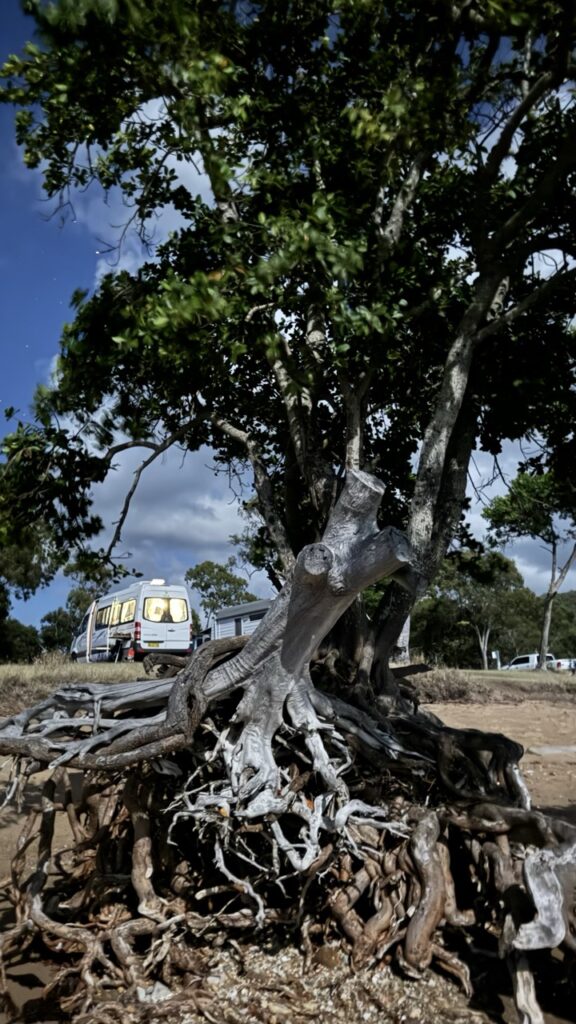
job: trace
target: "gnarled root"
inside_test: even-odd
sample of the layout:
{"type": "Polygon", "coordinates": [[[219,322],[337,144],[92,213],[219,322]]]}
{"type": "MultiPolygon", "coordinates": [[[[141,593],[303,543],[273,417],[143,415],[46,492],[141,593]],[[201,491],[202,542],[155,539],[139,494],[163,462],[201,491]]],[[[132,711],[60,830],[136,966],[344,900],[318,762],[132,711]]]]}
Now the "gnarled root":
{"type": "Polygon", "coordinates": [[[455,934],[478,925],[500,937],[503,956],[559,941],[574,948],[574,925],[569,897],[573,887],[576,831],[533,812],[517,766],[523,748],[501,735],[445,728],[437,719],[401,703],[395,707],[358,706],[313,686],[308,665],[319,644],[363,589],[384,576],[412,582],[417,568],[407,541],[397,530],[379,528],[376,517],[383,486],[365,473],[351,471],[321,541],[299,553],[294,574],[250,640],[217,641],[201,647],[175,677],[114,685],[81,684],[60,689],[36,706],[0,722],[0,751],[54,770],[40,804],[33,810],[13,863],[9,893],[16,919],[3,938],[3,955],[10,959],[23,935],[51,950],[60,968],[51,986],[63,1012],[73,1019],[104,997],[124,1005],[177,998],[189,983],[190,965],[200,945],[273,930],[286,938],[301,935],[309,954],[314,943],[344,941],[354,967],[395,956],[408,974],[420,977],[435,960],[469,988],[467,972],[450,943],[455,934]],[[54,850],[54,818],[66,814],[73,833],[69,850],[54,850]],[[72,767],[85,773],[84,794],[73,799],[65,773],[72,767]],[[562,921],[562,935],[552,927],[555,913],[562,921]],[[26,860],[35,852],[36,863],[29,873],[26,860]]]}
{"type": "MultiPolygon", "coordinates": [[[[24,933],[67,962],[58,968],[50,989],[58,995],[62,1014],[74,1019],[105,998],[119,1001],[175,998],[185,990],[198,946],[272,929],[286,935],[302,927],[312,945],[345,941],[355,968],[393,956],[410,977],[420,977],[433,961],[458,978],[465,992],[470,992],[468,968],[448,944],[446,928],[466,930],[490,920],[492,929],[504,931],[505,921],[517,920],[507,938],[510,950],[534,914],[534,898],[525,874],[526,851],[507,840],[521,828],[541,838],[562,832],[554,847],[568,871],[567,831],[534,812],[485,804],[457,811],[447,807],[425,810],[397,794],[386,804],[367,803],[355,794],[367,786],[374,770],[357,762],[350,771],[348,801],[305,765],[310,755],[305,741],[274,748],[284,789],[284,811],[255,819],[224,797],[215,768],[225,760],[220,730],[207,722],[197,753],[173,761],[180,776],[149,768],[111,784],[100,775],[87,775],[84,792],[74,802],[75,835],[70,849],[59,857],[57,876],[48,865],[56,862],[50,816],[69,813],[70,792],[60,768],[38,809],[33,809],[12,866],[11,894],[17,921],[2,939],[3,956],[12,961],[24,933]],[[460,878],[469,875],[482,890],[483,919],[460,878]],[[28,874],[23,860],[35,842],[40,865],[28,874]],[[523,893],[521,910],[513,910],[513,893],[523,893]],[[468,866],[461,865],[464,851],[468,850],[468,866]]],[[[526,963],[521,963],[518,976],[526,980],[526,963]]],[[[521,984],[519,1001],[528,989],[521,984]]]]}

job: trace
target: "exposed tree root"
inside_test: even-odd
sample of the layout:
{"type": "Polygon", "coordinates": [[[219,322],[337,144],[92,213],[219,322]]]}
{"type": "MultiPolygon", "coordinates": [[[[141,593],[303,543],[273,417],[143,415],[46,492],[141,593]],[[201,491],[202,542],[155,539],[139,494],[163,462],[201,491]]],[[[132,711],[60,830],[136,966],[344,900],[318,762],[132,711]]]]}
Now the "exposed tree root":
{"type": "Polygon", "coordinates": [[[524,1024],[542,1024],[527,952],[563,947],[571,957],[575,949],[576,828],[533,812],[518,766],[523,748],[498,734],[451,729],[400,700],[386,709],[316,688],[308,664],[320,640],[361,588],[410,561],[405,542],[395,531],[379,531],[373,518],[380,494],[370,478],[356,473],[332,517],[322,542],[299,555],[295,575],[251,640],[204,645],[176,677],[114,686],[82,685],[63,688],[42,703],[0,723],[0,751],[16,756],[11,796],[16,799],[28,775],[47,765],[53,769],[39,805],[31,810],[14,857],[7,892],[14,911],[13,923],[0,940],[0,979],[5,988],[4,966],[26,945],[49,951],[56,968],[47,995],[57,1001],[60,1018],[83,1022],[103,1006],[110,1021],[130,1007],[191,1005],[209,1021],[213,1004],[204,1000],[197,970],[201,948],[250,939],[294,941],[310,965],[320,949],[340,943],[354,970],[389,961],[414,980],[436,965],[457,978],[466,994],[471,990],[463,936],[508,960],[524,1024]],[[55,815],[67,815],[72,839],[67,850],[54,849],[55,815]],[[69,769],[79,769],[84,779],[81,794],[70,784],[69,769]]]}
{"type": "MultiPolygon", "coordinates": [[[[446,803],[429,760],[412,764],[418,774],[411,785],[390,772],[391,761],[379,773],[357,753],[348,759],[346,771],[331,780],[315,769],[308,736],[286,723],[279,728],[274,754],[278,769],[278,812],[255,816],[250,804],[233,798],[226,767],[234,744],[232,725],[225,726],[223,716],[204,718],[193,749],[114,775],[87,771],[82,794],[73,801],[66,769],[57,766],[45,787],[40,805],[31,810],[14,859],[8,894],[14,908],[14,923],[1,940],[3,963],[22,953],[22,942],[51,951],[58,966],[48,994],[57,997],[61,1016],[80,1021],[103,1001],[114,1020],[111,999],[122,1006],[195,998],[193,977],[200,946],[253,935],[284,935],[302,946],[310,963],[318,949],[342,940],[355,969],[392,959],[409,978],[421,978],[432,963],[456,976],[466,993],[471,992],[468,966],[457,956],[456,932],[496,935],[502,956],[508,956],[526,1021],[536,1024],[539,1012],[524,950],[564,944],[573,949],[576,924],[571,900],[576,828],[504,802],[446,803]],[[72,834],[70,849],[56,852],[53,841],[54,814],[67,814],[72,834]],[[30,850],[35,849],[36,863],[28,867],[30,850]]],[[[324,723],[323,745],[335,765],[342,761],[344,740],[332,724],[324,723]]],[[[334,718],[344,719],[343,702],[337,702],[334,718]]]]}

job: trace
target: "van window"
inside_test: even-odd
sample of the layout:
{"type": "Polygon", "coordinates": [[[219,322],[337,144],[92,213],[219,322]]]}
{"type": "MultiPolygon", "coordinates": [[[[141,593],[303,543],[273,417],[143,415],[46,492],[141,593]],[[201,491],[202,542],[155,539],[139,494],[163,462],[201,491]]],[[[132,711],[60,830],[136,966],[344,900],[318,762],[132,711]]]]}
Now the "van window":
{"type": "Polygon", "coordinates": [[[106,626],[109,624],[111,608],[111,605],[107,605],[107,606],[99,608],[96,614],[95,623],[95,627],[98,629],[106,626]]]}
{"type": "Polygon", "coordinates": [[[135,598],[122,602],[119,622],[123,624],[134,621],[136,603],[135,598]]]}
{"type": "Polygon", "coordinates": [[[149,597],[144,600],[143,612],[143,616],[146,620],[159,623],[168,622],[178,623],[187,621],[188,617],[188,608],[186,600],[182,598],[171,598],[149,597]]]}
{"type": "Polygon", "coordinates": [[[131,599],[121,602],[115,602],[112,606],[110,625],[114,626],[130,622],[134,620],[135,609],[136,603],[135,599],[131,599]]]}

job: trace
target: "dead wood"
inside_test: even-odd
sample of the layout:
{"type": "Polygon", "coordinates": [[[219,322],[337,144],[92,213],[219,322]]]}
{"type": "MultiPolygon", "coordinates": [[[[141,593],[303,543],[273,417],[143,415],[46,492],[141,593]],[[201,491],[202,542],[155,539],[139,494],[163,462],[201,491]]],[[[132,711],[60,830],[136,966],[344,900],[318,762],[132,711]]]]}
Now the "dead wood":
{"type": "Polygon", "coordinates": [[[435,963],[458,978],[465,992],[470,992],[469,970],[455,935],[469,933],[508,960],[526,1023],[538,1024],[540,1012],[527,954],[560,946],[573,953],[576,936],[572,897],[576,880],[576,829],[530,810],[529,795],[518,767],[523,748],[498,734],[452,729],[406,702],[371,702],[368,692],[339,694],[315,686],[308,666],[320,643],[363,588],[385,576],[412,581],[417,570],[405,537],[375,524],[382,486],[367,474],[351,472],[322,539],[299,554],[293,576],[252,638],[204,644],[175,676],[110,686],[79,684],[62,688],[41,703],[0,722],[0,752],[15,755],[13,798],[29,774],[48,766],[52,771],[39,806],[32,809],[13,861],[8,893],[15,916],[0,945],[3,960],[14,958],[23,937],[53,953],[57,970],[50,988],[64,1018],[81,1021],[102,1003],[119,1007],[185,1000],[199,946],[273,935],[301,945],[309,965],[320,947],[340,942],[355,969],[391,960],[414,979],[435,963]],[[54,849],[54,818],[66,814],[72,831],[69,850],[54,849]],[[67,769],[83,772],[84,791],[73,800],[67,769]]]}

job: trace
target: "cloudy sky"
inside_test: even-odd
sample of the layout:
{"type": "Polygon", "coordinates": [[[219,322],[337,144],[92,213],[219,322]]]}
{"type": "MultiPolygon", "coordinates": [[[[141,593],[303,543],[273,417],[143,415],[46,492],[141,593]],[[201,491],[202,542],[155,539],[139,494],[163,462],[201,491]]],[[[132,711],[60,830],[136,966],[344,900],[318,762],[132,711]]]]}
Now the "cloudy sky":
{"type": "MultiPolygon", "coordinates": [[[[25,170],[14,140],[12,110],[0,104],[0,212],[2,227],[0,258],[0,335],[3,369],[0,385],[0,418],[4,424],[4,409],[15,406],[21,419],[29,419],[32,396],[37,383],[48,381],[62,327],[70,315],[69,300],[75,288],[93,289],[109,266],[103,251],[114,238],[114,226],[122,222],[121,212],[112,199],[107,205],[95,191],[77,199],[72,214],[63,225],[52,204],[43,199],[40,174],[25,170]]],[[[226,476],[216,476],[212,469],[209,450],[187,455],[168,454],[144,478],[123,533],[122,551],[131,553],[126,559],[147,577],[158,576],[180,583],[187,568],[204,559],[224,560],[234,551],[229,542],[230,533],[241,531],[237,498],[230,491],[226,476]]],[[[119,515],[122,497],[138,459],[129,452],[96,495],[96,508],[110,528],[119,515]]],[[[3,0],[0,13],[0,58],[21,50],[23,43],[32,36],[32,22],[20,12],[18,0],[3,0]]],[[[548,553],[529,540],[508,548],[506,553],[515,558],[527,584],[540,594],[547,586],[548,553]]],[[[64,603],[70,583],[66,579],[59,579],[26,603],[14,602],[13,613],[24,622],[36,625],[44,613],[64,603]]],[[[129,269],[136,267],[142,255],[136,240],[129,240],[122,250],[122,264],[129,269]]],[[[474,473],[477,484],[491,475],[491,464],[479,455],[474,473]]],[[[514,476],[517,451],[511,448],[506,451],[501,464],[504,471],[514,476]]],[[[260,596],[268,596],[270,591],[264,578],[254,578],[250,587],[260,596]]],[[[173,219],[163,218],[157,227],[159,239],[178,226],[173,219]]],[[[484,532],[479,506],[475,502],[470,517],[479,536],[484,532]]],[[[571,573],[564,589],[576,589],[576,571],[571,573]]]]}

